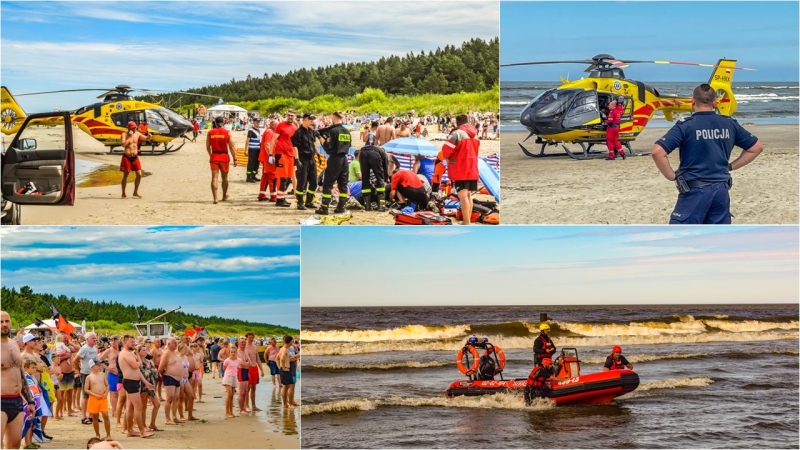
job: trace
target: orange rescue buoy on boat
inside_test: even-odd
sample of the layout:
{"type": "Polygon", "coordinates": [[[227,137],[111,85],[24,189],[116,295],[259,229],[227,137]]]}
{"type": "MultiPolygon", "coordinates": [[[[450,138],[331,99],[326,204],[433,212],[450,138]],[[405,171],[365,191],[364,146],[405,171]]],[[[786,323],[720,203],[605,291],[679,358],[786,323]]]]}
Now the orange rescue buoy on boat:
{"type": "MultiPolygon", "coordinates": [[[[473,374],[477,370],[479,363],[479,355],[477,350],[471,345],[467,345],[458,352],[457,359],[457,363],[459,371],[463,374],[468,376],[473,374]],[[472,364],[469,368],[465,367],[463,360],[465,355],[464,350],[467,349],[473,358],[472,364]]],[[[466,355],[468,360],[468,355],[466,355]]]]}

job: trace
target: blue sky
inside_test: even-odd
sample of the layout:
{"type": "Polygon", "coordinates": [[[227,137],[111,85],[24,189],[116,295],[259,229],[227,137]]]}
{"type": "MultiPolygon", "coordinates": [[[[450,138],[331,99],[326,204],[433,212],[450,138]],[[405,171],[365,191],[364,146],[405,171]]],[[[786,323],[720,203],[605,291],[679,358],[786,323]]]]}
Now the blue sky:
{"type": "Polygon", "coordinates": [[[300,235],[298,227],[138,227],[118,226],[96,227],[28,227],[0,227],[2,267],[2,284],[8,288],[28,285],[36,292],[87,298],[94,301],[116,301],[121,303],[172,309],[180,305],[184,312],[207,316],[214,315],[299,328],[300,268],[300,235]]]}
{"type": "MultiPolygon", "coordinates": [[[[423,2],[386,3],[382,2],[220,2],[3,2],[1,8],[0,54],[2,65],[1,78],[12,94],[67,89],[112,87],[121,84],[156,90],[173,90],[219,84],[251,75],[258,76],[351,61],[371,61],[393,54],[402,55],[461,43],[474,37],[486,39],[497,37],[499,32],[499,11],[496,2],[461,3],[423,2]]],[[[93,102],[95,93],[79,93],[16,98],[26,112],[77,108],[93,102]]]]}
{"type": "Polygon", "coordinates": [[[738,226],[728,227],[546,226],[454,227],[302,227],[302,276],[303,306],[531,305],[676,304],[772,303],[798,303],[798,227],[738,226]]]}
{"type": "MultiPolygon", "coordinates": [[[[501,2],[501,64],[520,62],[577,59],[589,59],[597,54],[606,53],[621,59],[686,61],[714,64],[721,57],[737,59],[740,66],[754,68],[758,71],[737,71],[733,82],[762,81],[798,81],[798,2],[683,2],[679,1],[657,2],[535,2],[529,3],[501,2]]],[[[706,81],[710,74],[710,68],[637,64],[624,70],[627,77],[643,81],[706,81]]],[[[501,68],[501,81],[558,81],[560,75],[574,80],[584,75],[584,64],[560,64],[555,65],[513,67],[501,68]]]]}

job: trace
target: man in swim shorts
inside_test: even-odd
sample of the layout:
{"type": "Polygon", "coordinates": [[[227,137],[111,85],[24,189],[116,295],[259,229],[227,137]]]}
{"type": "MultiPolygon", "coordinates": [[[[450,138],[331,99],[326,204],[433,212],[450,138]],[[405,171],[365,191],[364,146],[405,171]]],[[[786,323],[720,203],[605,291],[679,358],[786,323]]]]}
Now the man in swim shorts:
{"type": "Polygon", "coordinates": [[[111,402],[111,417],[116,417],[116,408],[118,400],[118,387],[117,389],[118,380],[117,359],[119,355],[119,348],[120,342],[118,336],[115,335],[109,338],[109,348],[99,355],[97,359],[101,361],[105,360],[108,361],[107,369],[107,379],[110,391],[109,398],[111,402]]]}
{"type": "Polygon", "coordinates": [[[245,349],[252,364],[249,368],[248,380],[249,384],[249,393],[250,403],[253,411],[261,411],[261,409],[257,408],[255,403],[256,393],[256,385],[260,382],[259,378],[264,376],[264,372],[262,364],[258,354],[258,348],[254,342],[254,333],[249,330],[246,334],[246,342],[245,349]]]}
{"type": "Polygon", "coordinates": [[[125,335],[123,339],[124,350],[120,352],[119,359],[123,377],[122,384],[127,394],[127,402],[125,418],[127,425],[128,437],[135,437],[139,436],[145,438],[153,436],[152,432],[146,432],[142,412],[142,402],[140,394],[141,385],[144,384],[147,389],[154,389],[154,386],[145,379],[140,369],[142,364],[136,352],[136,343],[134,337],[130,335],[125,335]],[[133,423],[135,420],[140,432],[138,434],[133,431],[133,423]]]}
{"type": "Polygon", "coordinates": [[[162,355],[158,372],[162,379],[164,388],[166,392],[165,410],[166,420],[165,424],[173,425],[184,421],[177,420],[178,394],[181,387],[180,381],[183,377],[183,368],[180,356],[176,352],[178,344],[176,339],[172,337],[167,340],[167,348],[162,355]]]}
{"type": "Polygon", "coordinates": [[[218,204],[218,176],[221,172],[222,184],[223,201],[227,201],[228,180],[229,164],[232,156],[234,168],[237,164],[235,151],[236,147],[231,133],[223,126],[224,120],[221,116],[214,119],[216,127],[207,133],[206,149],[209,155],[209,162],[212,173],[211,188],[213,195],[214,204],[218,204]]]}
{"type": "Polygon", "coordinates": [[[27,412],[30,417],[35,415],[34,399],[29,390],[23,374],[22,358],[17,342],[9,339],[11,324],[9,313],[0,310],[0,335],[2,366],[0,381],[2,428],[2,435],[0,439],[3,448],[19,449],[24,422],[23,407],[24,401],[27,401],[27,412]]]}
{"type": "Polygon", "coordinates": [[[138,191],[143,173],[140,159],[139,158],[139,144],[140,140],[147,141],[151,139],[151,135],[147,133],[142,133],[138,130],[135,122],[131,121],[128,124],[128,129],[121,137],[121,142],[123,149],[123,153],[120,165],[120,171],[124,172],[121,184],[123,200],[127,198],[126,189],[128,176],[130,172],[135,172],[135,182],[133,196],[138,198],[142,198],[138,191]]]}
{"type": "Polygon", "coordinates": [[[289,350],[292,345],[293,337],[286,335],[288,336],[284,336],[284,344],[278,354],[276,359],[281,372],[280,377],[282,386],[281,391],[281,396],[283,403],[283,407],[289,409],[294,409],[296,406],[294,402],[294,391],[295,385],[293,377],[291,373],[291,358],[289,350]]]}

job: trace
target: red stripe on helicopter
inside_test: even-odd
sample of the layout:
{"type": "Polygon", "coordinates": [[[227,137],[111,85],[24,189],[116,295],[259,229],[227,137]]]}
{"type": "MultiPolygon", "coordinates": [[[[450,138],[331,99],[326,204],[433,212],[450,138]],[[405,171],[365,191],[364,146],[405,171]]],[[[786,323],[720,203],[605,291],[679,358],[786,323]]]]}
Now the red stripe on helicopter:
{"type": "Polygon", "coordinates": [[[122,135],[124,131],[114,129],[112,128],[91,128],[90,130],[92,135],[103,134],[122,135]]]}
{"type": "Polygon", "coordinates": [[[654,108],[648,104],[647,104],[634,111],[635,116],[636,115],[643,115],[650,116],[654,112],[654,108]]]}

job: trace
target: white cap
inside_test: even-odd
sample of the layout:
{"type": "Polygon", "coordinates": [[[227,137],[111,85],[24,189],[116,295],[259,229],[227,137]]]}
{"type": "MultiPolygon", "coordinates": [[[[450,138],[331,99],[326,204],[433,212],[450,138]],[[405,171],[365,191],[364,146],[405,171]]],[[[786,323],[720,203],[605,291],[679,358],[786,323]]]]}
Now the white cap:
{"type": "Polygon", "coordinates": [[[32,340],[37,340],[41,338],[37,335],[35,335],[28,333],[23,338],[23,344],[26,344],[32,340]]]}
{"type": "Polygon", "coordinates": [[[88,363],[88,366],[91,368],[97,364],[94,359],[90,359],[88,363]]]}

